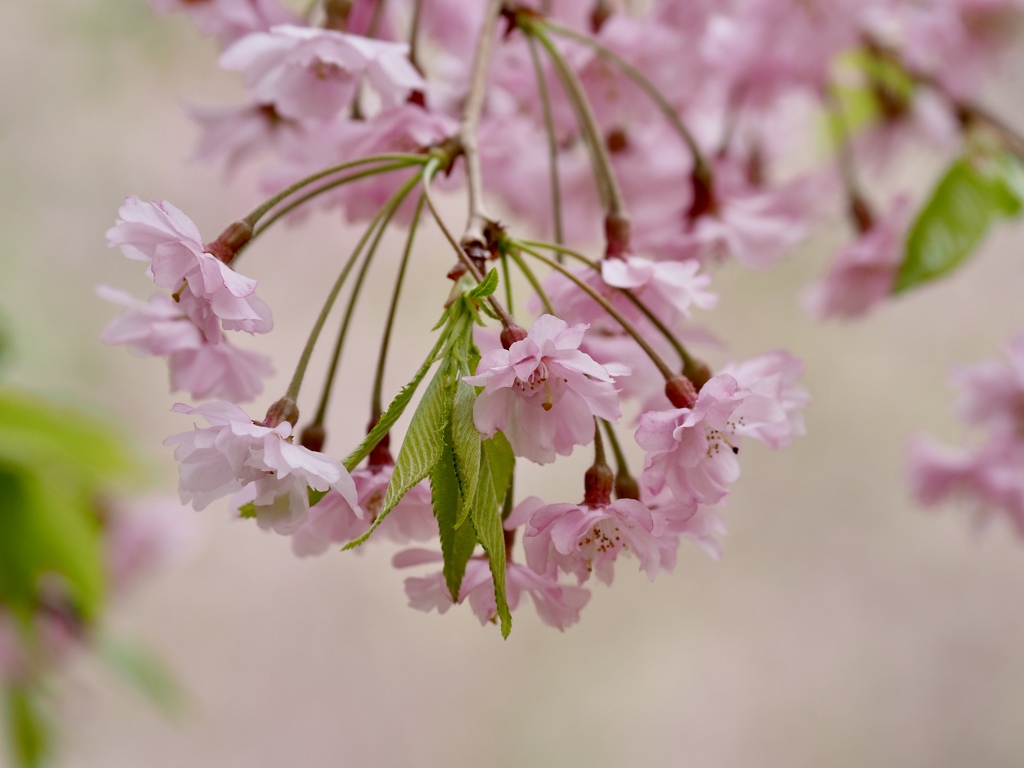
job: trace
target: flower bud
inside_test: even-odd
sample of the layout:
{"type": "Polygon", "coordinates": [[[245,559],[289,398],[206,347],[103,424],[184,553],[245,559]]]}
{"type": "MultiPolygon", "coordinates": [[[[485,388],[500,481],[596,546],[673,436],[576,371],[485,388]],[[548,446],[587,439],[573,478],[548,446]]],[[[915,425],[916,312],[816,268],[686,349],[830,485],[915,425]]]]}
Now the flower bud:
{"type": "Polygon", "coordinates": [[[294,426],[297,422],[299,417],[299,411],[294,400],[289,397],[283,397],[270,406],[263,422],[263,426],[273,428],[284,422],[288,422],[294,426]]]}
{"type": "Polygon", "coordinates": [[[684,375],[680,374],[665,383],[665,393],[669,400],[675,408],[692,408],[696,402],[697,398],[697,391],[691,381],[684,375]]]}
{"type": "Polygon", "coordinates": [[[592,465],[585,474],[585,491],[584,498],[582,503],[591,507],[606,506],[611,503],[611,495],[614,479],[612,469],[604,462],[592,465]]]}
{"type": "Polygon", "coordinates": [[[321,452],[325,444],[326,438],[326,432],[322,424],[316,423],[311,423],[302,430],[299,440],[300,445],[312,451],[321,452]]]}
{"type": "Polygon", "coordinates": [[[630,243],[631,229],[629,216],[623,214],[609,214],[605,219],[604,223],[606,239],[605,258],[621,258],[630,251],[630,243]]]}
{"type": "Polygon", "coordinates": [[[503,348],[507,350],[515,343],[523,340],[527,338],[528,334],[526,330],[520,326],[515,324],[507,326],[503,329],[500,335],[500,340],[503,348]]]}

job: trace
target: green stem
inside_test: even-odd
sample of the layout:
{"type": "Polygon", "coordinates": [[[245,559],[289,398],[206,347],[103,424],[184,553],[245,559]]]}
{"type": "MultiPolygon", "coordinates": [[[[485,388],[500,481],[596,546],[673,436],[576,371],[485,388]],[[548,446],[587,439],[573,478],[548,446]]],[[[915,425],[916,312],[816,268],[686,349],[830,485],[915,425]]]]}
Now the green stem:
{"type": "Polygon", "coordinates": [[[259,226],[254,231],[250,243],[257,237],[279,220],[310,200],[326,192],[351,182],[379,174],[412,167],[420,163],[403,162],[362,171],[354,173],[316,188],[296,199],[276,211],[259,226]]]}
{"type": "Polygon", "coordinates": [[[548,143],[549,171],[555,242],[561,244],[565,241],[564,234],[561,193],[558,166],[558,149],[549,91],[537,48],[535,39],[531,36],[527,36],[531,58],[535,73],[538,91],[540,97],[548,143]]]}
{"type": "Polygon", "coordinates": [[[344,344],[362,287],[370,265],[377,250],[384,233],[397,210],[405,199],[407,194],[394,201],[394,205],[389,204],[388,212],[381,221],[378,227],[358,273],[346,309],[336,341],[320,401],[313,424],[322,424],[325,418],[333,383],[340,360],[344,344]]]}
{"type": "Polygon", "coordinates": [[[422,13],[423,0],[415,0],[410,24],[409,37],[409,59],[413,66],[423,75],[423,70],[419,62],[419,47],[418,43],[419,35],[419,30],[422,13]]]}
{"type": "Polygon", "coordinates": [[[509,258],[506,253],[502,253],[501,259],[502,269],[502,276],[504,284],[506,297],[506,302],[507,306],[512,307],[514,306],[509,264],[509,258]]]}
{"type": "Polygon", "coordinates": [[[589,47],[602,57],[613,63],[625,76],[631,80],[647,94],[671,124],[686,144],[693,157],[695,172],[710,173],[710,168],[693,135],[673,106],[650,80],[633,65],[595,39],[554,23],[545,22],[545,26],[557,35],[573,40],[589,47]]]}
{"type": "Polygon", "coordinates": [[[382,398],[383,382],[385,366],[401,291],[411,253],[415,235],[424,203],[424,197],[420,195],[406,241],[398,271],[383,333],[380,351],[375,373],[372,400],[372,414],[371,421],[376,422],[382,412],[382,398]]]}
{"type": "Polygon", "coordinates": [[[620,443],[614,431],[613,425],[608,421],[604,419],[600,420],[604,427],[614,456],[616,464],[617,474],[630,476],[627,465],[626,459],[620,443]]]}
{"type": "Polygon", "coordinates": [[[624,202],[605,142],[595,116],[581,83],[573,70],[548,35],[543,27],[536,25],[526,25],[523,30],[538,40],[548,53],[575,114],[581,131],[591,152],[592,165],[605,212],[610,216],[626,217],[626,212],[624,202]]]}
{"type": "MultiPolygon", "coordinates": [[[[615,288],[621,293],[646,317],[665,338],[679,356],[683,365],[684,372],[696,371],[700,365],[688,352],[673,332],[648,308],[644,302],[629,289],[615,288]]],[[[533,248],[542,248],[564,254],[583,263],[595,271],[600,272],[599,265],[585,256],[564,246],[533,241],[516,241],[517,245],[533,248]]]]}
{"type": "MultiPolygon", "coordinates": [[[[440,159],[432,158],[423,171],[423,194],[430,212],[444,235],[469,273],[480,284],[484,278],[472,260],[444,222],[433,201],[430,185],[434,174],[440,166],[440,159]]],[[[516,324],[508,310],[507,311],[493,295],[488,297],[488,301],[504,327],[509,327],[516,324]]]]}
{"type": "Polygon", "coordinates": [[[413,174],[391,197],[377,213],[363,234],[331,289],[309,335],[288,388],[286,396],[297,402],[300,388],[314,348],[327,318],[352,268],[372,235],[382,221],[389,220],[400,202],[419,181],[421,174],[413,174]]]}
{"type": "Polygon", "coordinates": [[[515,261],[520,270],[534,289],[541,301],[547,313],[553,315],[557,314],[545,290],[533,271],[529,267],[518,252],[514,248],[510,250],[511,258],[515,261]]]}
{"type": "Polygon", "coordinates": [[[626,318],[608,301],[584,281],[562,265],[521,243],[517,243],[521,251],[527,253],[561,274],[577,285],[580,289],[601,306],[604,311],[616,320],[631,337],[635,340],[656,366],[667,381],[674,379],[677,375],[667,364],[661,356],[646,340],[636,327],[626,318]]]}
{"type": "Polygon", "coordinates": [[[404,153],[384,153],[347,162],[324,169],[301,180],[291,185],[267,200],[255,209],[242,220],[255,227],[256,222],[272,208],[289,196],[312,183],[333,174],[363,165],[381,162],[389,163],[394,162],[407,161],[410,165],[417,164],[425,164],[430,159],[427,155],[404,153]]]}

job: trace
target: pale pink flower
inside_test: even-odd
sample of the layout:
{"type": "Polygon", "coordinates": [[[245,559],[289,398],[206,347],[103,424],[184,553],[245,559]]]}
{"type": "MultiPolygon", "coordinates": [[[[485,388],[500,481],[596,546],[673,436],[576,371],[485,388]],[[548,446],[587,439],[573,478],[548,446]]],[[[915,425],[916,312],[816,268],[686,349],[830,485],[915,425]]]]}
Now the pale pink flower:
{"type": "Polygon", "coordinates": [[[1024,333],[1017,335],[1006,347],[1008,360],[991,360],[968,366],[954,374],[954,382],[963,390],[957,409],[962,419],[970,423],[987,426],[1024,435],[1024,333]]]}
{"type": "Polygon", "coordinates": [[[897,274],[904,256],[904,242],[911,215],[910,200],[907,195],[900,195],[893,202],[886,213],[875,221],[869,230],[838,253],[828,273],[822,281],[810,288],[805,299],[809,312],[820,318],[851,318],[860,316],[891,295],[897,274]]]}
{"type": "Polygon", "coordinates": [[[196,399],[215,397],[239,402],[250,400],[262,391],[264,378],[273,372],[269,359],[264,355],[235,347],[226,340],[217,324],[203,321],[205,328],[200,328],[185,311],[185,302],[175,302],[169,297],[158,294],[151,297],[148,303],[140,301],[124,292],[100,285],[96,291],[102,298],[129,307],[121,316],[108,325],[101,336],[103,342],[109,344],[126,344],[134,354],[167,357],[172,391],[187,391],[196,399]]]}
{"type": "Polygon", "coordinates": [[[723,367],[719,373],[732,376],[740,387],[745,388],[749,393],[731,415],[732,433],[738,436],[755,438],[775,450],[787,448],[794,436],[803,436],[806,432],[802,410],[811,402],[810,394],[798,384],[804,368],[804,363],[787,352],[779,350],[739,363],[732,363],[723,367]]]}
{"type": "Polygon", "coordinates": [[[230,178],[245,163],[265,152],[283,145],[302,143],[302,127],[294,121],[281,117],[272,107],[258,104],[251,104],[238,107],[187,107],[187,113],[200,127],[201,135],[191,159],[205,163],[223,161],[226,176],[230,178]]]}
{"type": "Polygon", "coordinates": [[[207,251],[197,227],[185,214],[166,201],[144,203],[135,196],[128,196],[119,211],[119,219],[106,234],[109,246],[118,248],[129,258],[147,261],[154,281],[159,286],[177,293],[189,317],[209,334],[209,324],[223,319],[226,328],[254,333],[266,333],[273,327],[270,312],[264,303],[254,295],[256,281],[240,275],[207,251]]]}
{"type": "MultiPolygon", "coordinates": [[[[543,623],[562,630],[579,621],[581,610],[589,600],[590,592],[585,588],[558,583],[554,570],[539,575],[529,568],[510,561],[506,565],[506,596],[510,611],[516,611],[525,592],[529,594],[543,623]]],[[[467,600],[482,626],[497,620],[493,582],[488,563],[485,559],[473,558],[468,562],[459,597],[459,604],[467,600]]],[[[410,607],[427,612],[437,609],[442,615],[454,604],[441,571],[426,577],[413,577],[405,579],[405,588],[410,607]]],[[[392,562],[396,568],[403,568],[442,560],[440,553],[422,550],[406,550],[395,555],[392,562]]]]}
{"type": "Polygon", "coordinates": [[[600,365],[578,349],[587,326],[582,324],[570,327],[562,320],[551,315],[543,315],[534,322],[525,339],[513,343],[509,349],[492,350],[481,358],[476,375],[465,377],[465,381],[484,388],[474,404],[474,421],[479,432],[489,438],[500,430],[505,434],[516,454],[542,464],[553,461],[556,455],[569,455],[575,445],[587,445],[594,437],[594,417],[615,421],[621,416],[612,371],[619,376],[620,371],[600,365]]]}
{"type": "Polygon", "coordinates": [[[730,375],[717,375],[702,387],[694,407],[642,413],[635,441],[647,452],[641,483],[645,492],[656,497],[666,486],[680,503],[690,506],[716,504],[726,496],[729,486],[739,478],[738,447],[729,439],[735,429],[731,417],[747,394],[730,375]]]}
{"type": "Polygon", "coordinates": [[[106,565],[110,580],[115,588],[122,589],[144,572],[161,567],[188,552],[196,543],[197,531],[194,518],[184,510],[178,500],[165,498],[118,500],[110,511],[110,520],[105,533],[106,565]]]}
{"type": "Polygon", "coordinates": [[[1005,515],[1013,525],[1018,535],[1024,536],[1024,441],[1012,433],[1000,432],[976,449],[952,449],[925,437],[912,440],[908,453],[907,475],[911,491],[921,504],[932,506],[947,500],[957,500],[973,509],[979,524],[986,522],[997,514],[1005,515]]]}
{"type": "Polygon", "coordinates": [[[352,102],[359,83],[364,74],[386,108],[401,103],[411,91],[423,89],[423,79],[408,60],[408,46],[403,43],[386,42],[330,30],[281,24],[266,32],[252,34],[240,40],[222,54],[219,63],[224,69],[244,71],[246,84],[256,102],[273,106],[280,115],[299,120],[325,121],[335,117],[352,102]]]}
{"type": "Polygon", "coordinates": [[[274,25],[292,23],[298,19],[274,0],[150,0],[152,7],[159,13],[182,11],[188,12],[201,33],[208,36],[216,36],[222,46],[226,46],[239,38],[254,32],[269,30],[274,25]]]}
{"type": "Polygon", "coordinates": [[[200,510],[216,499],[234,493],[236,504],[253,503],[260,526],[284,534],[293,533],[307,517],[309,488],[319,491],[336,490],[353,508],[359,506],[353,479],[337,460],[291,443],[293,425],[285,421],[272,428],[254,423],[241,408],[227,402],[212,402],[194,408],[177,403],[172,411],[202,416],[212,426],[173,436],[163,442],[175,447],[175,459],[179,461],[179,492],[182,502],[200,510]]]}
{"type": "Polygon", "coordinates": [[[664,518],[666,532],[689,540],[715,560],[722,558],[722,538],[726,532],[726,525],[714,506],[682,503],[674,497],[669,489],[665,488],[656,497],[642,492],[641,499],[654,513],[664,518]]]}
{"type": "Polygon", "coordinates": [[[601,263],[601,275],[607,285],[618,288],[629,289],[657,316],[670,327],[674,327],[691,316],[691,308],[712,309],[717,305],[718,297],[707,289],[711,281],[710,274],[700,274],[701,265],[693,260],[681,262],[660,262],[637,256],[628,256],[624,258],[604,258],[601,263]]]}
{"type": "Polygon", "coordinates": [[[668,532],[664,518],[652,512],[645,504],[633,499],[619,499],[606,504],[568,503],[546,504],[537,497],[529,497],[516,506],[504,526],[510,530],[524,526],[523,542],[529,567],[536,573],[546,573],[554,565],[564,572],[575,575],[581,584],[588,579],[593,571],[603,583],[612,584],[614,563],[621,550],[631,551],[638,559],[641,568],[652,582],[660,569],[671,572],[675,564],[679,537],[668,532]]]}
{"type": "Polygon", "coordinates": [[[168,358],[171,387],[171,391],[187,391],[196,399],[217,398],[238,402],[250,401],[263,391],[263,380],[275,372],[269,358],[265,355],[237,347],[223,339],[216,343],[206,343],[195,349],[186,349],[172,353],[168,358]]]}
{"type": "MultiPolygon", "coordinates": [[[[357,493],[358,506],[353,508],[342,495],[332,491],[311,509],[307,520],[292,537],[293,552],[300,557],[323,554],[332,543],[343,544],[360,536],[366,532],[379,514],[393,471],[392,465],[355,469],[352,474],[357,493]]],[[[425,483],[419,483],[407,492],[400,502],[392,509],[373,535],[373,539],[384,538],[400,544],[437,538],[438,532],[429,486],[425,483]]]]}

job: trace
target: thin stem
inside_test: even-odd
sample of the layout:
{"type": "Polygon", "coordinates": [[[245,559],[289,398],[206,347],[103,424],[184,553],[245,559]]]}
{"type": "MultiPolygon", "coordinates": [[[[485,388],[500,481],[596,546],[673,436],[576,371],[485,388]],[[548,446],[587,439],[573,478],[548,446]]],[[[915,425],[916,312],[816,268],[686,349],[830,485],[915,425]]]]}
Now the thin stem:
{"type": "Polygon", "coordinates": [[[565,242],[559,172],[558,167],[558,149],[549,91],[535,40],[532,36],[527,36],[528,44],[536,78],[538,91],[541,101],[544,121],[548,144],[549,173],[550,181],[554,235],[556,243],[561,244],[565,242]]]}
{"type": "Polygon", "coordinates": [[[825,101],[833,122],[833,126],[838,134],[839,144],[837,158],[844,189],[849,203],[849,211],[859,231],[863,233],[872,227],[872,216],[856,176],[856,165],[848,126],[841,101],[836,95],[832,88],[826,85],[824,92],[825,101]]]}
{"type": "Polygon", "coordinates": [[[422,13],[423,0],[415,0],[410,24],[409,37],[409,57],[410,61],[415,68],[423,75],[423,70],[419,62],[419,44],[418,46],[420,24],[422,13]]]}
{"type": "Polygon", "coordinates": [[[309,335],[285,395],[297,402],[300,388],[314,348],[327,318],[347,278],[363,249],[382,220],[389,219],[397,205],[419,181],[421,174],[414,174],[398,191],[397,190],[377,213],[363,234],[331,289],[309,335]]]}
{"type": "Polygon", "coordinates": [[[648,343],[639,330],[602,296],[584,281],[562,265],[538,252],[518,242],[520,250],[527,253],[561,274],[577,285],[580,289],[601,306],[603,310],[616,320],[623,328],[637,343],[649,357],[667,381],[675,378],[676,374],[668,365],[657,351],[648,343]]]}
{"type": "Polygon", "coordinates": [[[371,421],[376,422],[383,411],[382,397],[384,372],[402,287],[413,245],[415,233],[418,226],[424,202],[422,193],[418,200],[413,219],[410,226],[398,271],[383,333],[380,351],[375,372],[371,409],[371,421]]]}
{"type": "Polygon", "coordinates": [[[549,297],[543,287],[541,283],[533,272],[515,249],[510,249],[510,255],[535,291],[540,299],[547,313],[553,315],[557,314],[549,297]]]}
{"type": "Polygon", "coordinates": [[[602,465],[606,467],[607,463],[600,426],[601,419],[594,417],[594,450],[595,452],[594,465],[602,465]]]}
{"type": "Polygon", "coordinates": [[[614,431],[613,425],[608,421],[603,419],[600,420],[604,427],[615,459],[616,464],[617,474],[630,476],[626,459],[620,443],[614,431]]]}
{"type": "Polygon", "coordinates": [[[372,38],[377,38],[383,19],[383,12],[385,4],[385,0],[377,0],[374,9],[373,14],[368,25],[366,36],[372,38]]]}
{"type": "Polygon", "coordinates": [[[363,165],[379,162],[391,162],[408,161],[410,165],[415,164],[424,164],[429,160],[427,155],[404,153],[383,153],[347,162],[324,169],[305,178],[291,185],[267,200],[249,214],[244,220],[252,226],[273,207],[302,188],[329,175],[363,165]]]}
{"type": "MultiPolygon", "coordinates": [[[[444,222],[433,201],[430,185],[434,174],[439,166],[439,161],[435,157],[428,164],[423,174],[423,194],[430,211],[443,234],[456,252],[459,259],[473,278],[479,283],[483,281],[484,277],[480,272],[471,258],[444,222]]],[[[515,321],[510,314],[493,295],[488,297],[488,301],[504,327],[509,327],[515,325],[515,321]]]]}
{"type": "Polygon", "coordinates": [[[486,94],[486,82],[497,24],[504,0],[490,0],[483,21],[478,39],[468,92],[464,106],[459,138],[465,160],[469,208],[468,219],[462,243],[482,246],[486,245],[485,230],[491,219],[487,213],[483,197],[483,189],[478,140],[478,131],[486,94]]]}
{"type": "Polygon", "coordinates": [[[391,165],[379,167],[354,173],[316,188],[295,200],[291,201],[285,206],[277,210],[260,225],[255,230],[249,243],[279,220],[310,200],[326,192],[348,183],[364,178],[379,174],[412,167],[420,163],[396,163],[391,165]]]}
{"type": "MultiPolygon", "coordinates": [[[[629,289],[615,288],[621,293],[645,316],[666,339],[680,358],[685,372],[695,371],[701,366],[688,352],[673,332],[648,308],[644,302],[629,289]]],[[[532,241],[517,241],[518,245],[536,248],[542,248],[564,254],[585,264],[595,271],[600,272],[599,265],[584,255],[563,246],[532,241]]]]}
{"type": "Polygon", "coordinates": [[[502,269],[502,278],[504,283],[506,298],[506,302],[507,306],[512,307],[514,306],[508,255],[506,253],[502,253],[501,259],[502,269]]]}
{"type": "Polygon", "coordinates": [[[356,278],[335,344],[320,401],[313,423],[322,424],[325,418],[335,376],[350,325],[366,275],[383,236],[391,220],[412,187],[406,188],[406,194],[397,199],[388,200],[388,211],[380,222],[356,278]]]}
{"type": "Polygon", "coordinates": [[[547,21],[545,27],[558,35],[573,40],[589,47],[602,57],[613,63],[627,77],[644,91],[668,120],[686,144],[694,160],[695,172],[708,172],[710,168],[692,133],[673,106],[650,80],[639,70],[612,50],[593,38],[557,24],[547,21]]]}
{"type": "Polygon", "coordinates": [[[529,25],[523,30],[538,40],[548,53],[576,115],[577,121],[591,151],[592,164],[606,214],[610,216],[625,217],[626,213],[625,206],[606,144],[588,99],[577,76],[546,32],[541,26],[529,25]]]}

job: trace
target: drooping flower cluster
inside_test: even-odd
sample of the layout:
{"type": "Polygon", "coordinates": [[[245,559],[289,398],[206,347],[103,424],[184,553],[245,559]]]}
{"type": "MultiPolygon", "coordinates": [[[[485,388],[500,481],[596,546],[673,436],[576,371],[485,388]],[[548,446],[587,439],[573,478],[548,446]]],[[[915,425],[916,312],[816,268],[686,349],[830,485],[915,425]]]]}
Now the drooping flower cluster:
{"type": "MultiPolygon", "coordinates": [[[[712,274],[724,261],[767,270],[795,248],[822,213],[840,208],[857,233],[810,295],[811,310],[823,318],[859,316],[913,279],[923,283],[952,266],[908,255],[913,198],[902,192],[876,213],[866,193],[864,161],[879,163],[919,138],[966,139],[964,157],[942,184],[967,184],[1003,215],[1013,208],[1013,141],[969,99],[998,48],[986,22],[1019,10],[1013,0],[984,2],[835,1],[826,11],[801,0],[729,0],[715,4],[661,0],[630,10],[609,3],[418,0],[324,0],[300,18],[271,0],[153,0],[159,11],[182,10],[221,45],[220,68],[239,72],[249,99],[240,106],[192,109],[202,133],[195,157],[234,169],[271,156],[260,181],[270,199],[207,246],[193,223],[172,205],[128,199],[107,239],[130,258],[144,260],[162,293],[144,304],[110,288],[100,294],[129,308],[103,338],[170,361],[172,388],[220,401],[174,410],[206,419],[207,425],[169,439],[180,465],[180,498],[200,510],[221,497],[261,526],[289,536],[299,557],[384,537],[400,544],[436,540],[438,548],[399,552],[396,568],[442,563],[441,572],[405,581],[411,606],[444,612],[460,601],[507,633],[511,612],[528,592],[543,622],[563,629],[579,619],[591,574],[611,584],[619,556],[634,557],[649,579],[674,568],[683,538],[718,557],[724,526],[720,513],[739,475],[747,437],[779,450],[804,433],[802,362],[783,350],[715,368],[696,355],[714,355],[718,339],[696,322],[717,305],[712,274]],[[318,206],[370,224],[329,291],[286,393],[258,424],[234,404],[257,395],[270,363],[227,342],[225,331],[268,332],[271,313],[229,263],[281,217],[294,222],[318,206]],[[327,405],[360,295],[379,262],[383,232],[395,223],[408,226],[407,244],[396,268],[365,435],[342,462],[324,452],[327,405]],[[453,247],[436,266],[453,281],[450,293],[438,297],[437,344],[390,404],[382,397],[385,368],[417,226],[431,217],[453,247]],[[352,286],[316,415],[299,430],[297,402],[309,361],[336,299],[352,286]],[[517,460],[548,465],[593,445],[593,465],[560,499],[542,499],[515,483],[517,460]],[[793,150],[816,134],[823,115],[837,162],[781,174],[793,150]],[[461,238],[451,231],[435,199],[438,189],[465,186],[469,212],[461,238]],[[413,411],[396,456],[387,447],[406,408],[413,411]],[[498,344],[473,329],[492,322],[498,344]],[[523,297],[513,269],[534,289],[523,297]],[[513,216],[513,224],[498,220],[489,205],[513,216]]],[[[927,498],[964,479],[940,483],[938,464],[920,461],[927,498]]],[[[1000,487],[994,458],[985,456],[986,487],[1000,487]]]]}
{"type": "Polygon", "coordinates": [[[912,491],[920,503],[931,506],[950,500],[959,501],[975,513],[979,523],[1001,516],[1007,518],[1019,535],[1024,536],[1024,333],[1013,339],[1006,347],[1007,359],[988,361],[968,367],[957,373],[954,379],[962,394],[957,410],[961,419],[982,433],[975,444],[960,448],[947,446],[927,437],[919,436],[911,442],[908,459],[908,478],[912,491]]]}

